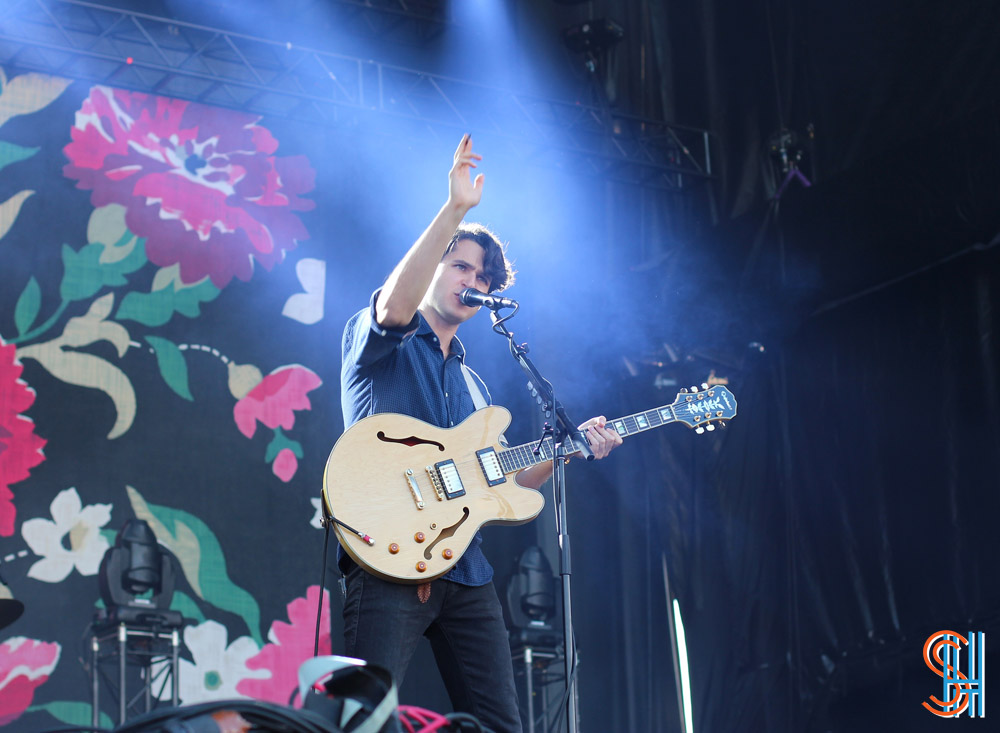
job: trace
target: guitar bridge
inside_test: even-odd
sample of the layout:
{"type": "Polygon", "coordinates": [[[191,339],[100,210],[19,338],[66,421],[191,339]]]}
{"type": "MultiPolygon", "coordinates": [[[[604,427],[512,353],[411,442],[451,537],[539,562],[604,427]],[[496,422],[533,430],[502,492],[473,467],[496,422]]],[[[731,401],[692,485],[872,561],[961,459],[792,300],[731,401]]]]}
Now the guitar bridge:
{"type": "Polygon", "coordinates": [[[406,479],[409,485],[410,490],[416,506],[418,510],[422,510],[425,505],[421,492],[411,469],[407,469],[405,472],[406,479]]]}
{"type": "Polygon", "coordinates": [[[454,461],[450,459],[425,467],[439,500],[452,499],[464,496],[466,492],[457,468],[454,461]]]}

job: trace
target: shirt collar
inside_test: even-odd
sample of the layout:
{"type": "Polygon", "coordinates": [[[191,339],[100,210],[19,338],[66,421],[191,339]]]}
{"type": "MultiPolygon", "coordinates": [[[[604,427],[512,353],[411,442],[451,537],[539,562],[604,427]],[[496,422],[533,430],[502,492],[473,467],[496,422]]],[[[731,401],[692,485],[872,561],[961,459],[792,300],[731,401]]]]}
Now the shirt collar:
{"type": "MultiPolygon", "coordinates": [[[[421,313],[417,311],[419,319],[419,325],[415,332],[415,336],[419,336],[429,340],[436,339],[436,335],[432,328],[421,313]]],[[[450,347],[450,356],[457,356],[464,364],[465,351],[464,346],[456,334],[453,338],[450,347]]]]}

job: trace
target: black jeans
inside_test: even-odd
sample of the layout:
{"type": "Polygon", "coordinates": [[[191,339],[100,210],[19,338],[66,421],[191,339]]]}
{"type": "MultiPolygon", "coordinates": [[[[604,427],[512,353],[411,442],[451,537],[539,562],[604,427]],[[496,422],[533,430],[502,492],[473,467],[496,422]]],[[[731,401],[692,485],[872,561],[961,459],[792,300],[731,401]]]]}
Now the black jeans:
{"type": "Polygon", "coordinates": [[[385,582],[354,565],[347,574],[347,595],[344,606],[344,635],[347,655],[384,667],[400,684],[421,636],[428,638],[454,709],[472,714],[496,733],[520,733],[521,725],[513,676],[511,651],[499,601],[492,582],[478,587],[466,586],[445,580],[434,581],[428,603],[419,603],[416,586],[385,582]]]}

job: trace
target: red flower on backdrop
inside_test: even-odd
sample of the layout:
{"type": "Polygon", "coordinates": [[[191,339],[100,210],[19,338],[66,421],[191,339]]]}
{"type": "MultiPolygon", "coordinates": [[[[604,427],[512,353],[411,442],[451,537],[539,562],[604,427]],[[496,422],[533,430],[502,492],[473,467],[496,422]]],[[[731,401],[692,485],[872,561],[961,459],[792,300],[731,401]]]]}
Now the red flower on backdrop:
{"type": "Polygon", "coordinates": [[[39,641],[22,637],[15,637],[0,643],[0,726],[5,725],[21,716],[31,703],[36,689],[46,681],[58,662],[61,650],[59,644],[39,641]]]}
{"type": "Polygon", "coordinates": [[[291,365],[278,368],[268,375],[240,400],[234,406],[234,418],[238,428],[248,438],[252,438],[256,430],[257,420],[272,429],[279,427],[285,430],[293,428],[295,419],[294,411],[310,409],[311,405],[306,393],[322,385],[320,378],[308,368],[298,365],[291,365]]]}
{"type": "MultiPolygon", "coordinates": [[[[305,598],[297,598],[286,606],[290,623],[273,621],[268,636],[270,643],[265,645],[259,653],[247,660],[246,667],[251,670],[266,669],[271,672],[270,677],[262,679],[248,678],[241,680],[236,687],[238,692],[256,699],[287,705],[290,692],[298,687],[298,670],[302,663],[313,656],[315,637],[316,609],[319,602],[320,586],[309,586],[305,598]]],[[[319,649],[319,655],[329,655],[332,649],[330,636],[329,595],[324,589],[321,611],[319,649]]]]}
{"type": "Polygon", "coordinates": [[[16,510],[12,501],[13,495],[9,486],[28,477],[30,469],[41,463],[45,457],[43,451],[46,441],[34,433],[34,422],[22,414],[35,402],[35,392],[20,377],[24,367],[16,357],[15,345],[7,345],[0,337],[0,536],[8,537],[13,534],[16,510]]]}
{"type": "Polygon", "coordinates": [[[278,144],[268,129],[257,124],[260,117],[169,98],[95,86],[77,114],[71,132],[72,142],[63,149],[70,162],[63,170],[66,176],[77,181],[78,188],[92,191],[90,200],[95,207],[116,203],[127,207],[126,224],[133,233],[146,239],[147,259],[162,267],[179,264],[181,281],[194,284],[207,276],[221,289],[235,277],[245,281],[251,279],[254,259],[268,270],[309,234],[295,212],[312,210],[315,202],[298,197],[314,188],[315,173],[304,156],[275,157],[278,144]]]}

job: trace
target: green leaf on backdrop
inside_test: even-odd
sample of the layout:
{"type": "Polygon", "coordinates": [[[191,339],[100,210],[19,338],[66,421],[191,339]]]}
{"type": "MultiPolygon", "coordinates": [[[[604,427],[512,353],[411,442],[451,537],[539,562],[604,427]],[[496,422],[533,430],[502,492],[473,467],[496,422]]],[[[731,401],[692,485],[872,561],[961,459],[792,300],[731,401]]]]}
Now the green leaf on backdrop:
{"type": "Polygon", "coordinates": [[[6,141],[0,141],[0,170],[9,165],[22,161],[35,155],[41,149],[36,147],[34,148],[23,147],[6,141]]]}
{"type": "Polygon", "coordinates": [[[76,251],[64,244],[62,250],[64,273],[60,289],[61,298],[67,301],[83,300],[93,296],[104,286],[121,286],[127,283],[125,276],[142,267],[147,261],[143,246],[136,246],[128,256],[119,261],[101,263],[101,257],[105,250],[104,244],[91,243],[76,251]]]}
{"type": "Polygon", "coordinates": [[[214,286],[210,280],[206,280],[196,285],[177,289],[172,283],[164,288],[148,293],[131,292],[125,295],[115,317],[120,320],[132,320],[151,327],[162,326],[170,320],[175,312],[190,318],[194,318],[200,316],[200,303],[211,301],[219,295],[220,290],[214,286]]]}
{"type": "Polygon", "coordinates": [[[150,335],[145,337],[146,342],[153,348],[161,375],[168,386],[177,394],[186,400],[194,401],[189,388],[188,369],[182,351],[172,342],[166,339],[150,335]]]}
{"type": "Polygon", "coordinates": [[[192,589],[199,598],[221,609],[235,614],[243,618],[251,635],[260,647],[265,643],[260,633],[260,610],[256,600],[245,590],[235,585],[228,576],[226,562],[222,549],[214,533],[201,519],[183,510],[149,504],[135,488],[126,486],[131,505],[137,517],[148,522],[158,540],[167,546],[177,558],[192,589]]]}
{"type": "Polygon", "coordinates": [[[304,453],[300,443],[286,437],[280,427],[275,429],[275,433],[274,437],[267,447],[265,457],[265,463],[271,463],[283,449],[287,448],[291,450],[299,460],[303,459],[304,453]]]}
{"type": "MultiPolygon", "coordinates": [[[[38,705],[27,707],[27,712],[45,712],[65,724],[88,729],[92,721],[92,711],[90,703],[67,701],[55,701],[38,705]]],[[[100,726],[109,730],[114,727],[114,724],[106,713],[102,712],[99,715],[99,722],[100,726]]]]}
{"type": "Polygon", "coordinates": [[[32,276],[22,292],[15,306],[14,321],[18,334],[22,336],[29,331],[36,319],[41,305],[41,291],[36,279],[32,276]]]}

